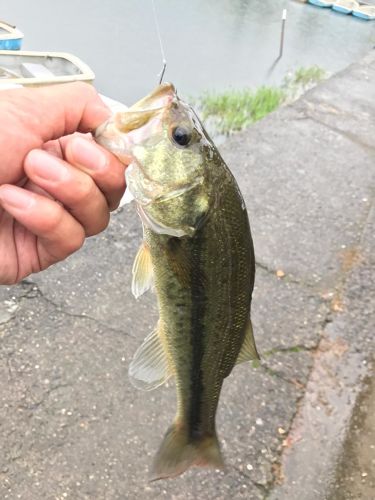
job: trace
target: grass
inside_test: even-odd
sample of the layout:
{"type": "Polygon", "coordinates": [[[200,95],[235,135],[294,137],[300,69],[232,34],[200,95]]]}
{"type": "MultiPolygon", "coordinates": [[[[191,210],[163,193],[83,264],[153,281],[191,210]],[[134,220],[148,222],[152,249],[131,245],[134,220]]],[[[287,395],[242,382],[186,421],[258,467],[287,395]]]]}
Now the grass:
{"type": "Polygon", "coordinates": [[[271,86],[263,86],[255,90],[247,88],[239,90],[229,90],[219,93],[207,92],[203,94],[198,104],[202,117],[209,129],[213,129],[214,134],[223,134],[228,135],[233,132],[238,131],[261,119],[284,103],[294,100],[326,76],[326,72],[321,68],[316,66],[298,68],[293,75],[285,77],[283,85],[279,87],[271,86]]]}
{"type": "Polygon", "coordinates": [[[285,97],[285,90],[271,87],[261,87],[255,91],[250,89],[236,90],[229,90],[219,94],[209,93],[205,93],[201,100],[200,104],[203,120],[207,120],[210,117],[216,118],[217,122],[216,126],[219,133],[227,134],[231,132],[240,130],[262,118],[274,110],[281,104],[285,97]]]}
{"type": "Polygon", "coordinates": [[[299,85],[305,86],[310,84],[314,84],[324,79],[326,75],[326,71],[322,68],[318,66],[312,66],[310,67],[302,67],[297,69],[294,74],[291,80],[290,84],[299,85]]]}

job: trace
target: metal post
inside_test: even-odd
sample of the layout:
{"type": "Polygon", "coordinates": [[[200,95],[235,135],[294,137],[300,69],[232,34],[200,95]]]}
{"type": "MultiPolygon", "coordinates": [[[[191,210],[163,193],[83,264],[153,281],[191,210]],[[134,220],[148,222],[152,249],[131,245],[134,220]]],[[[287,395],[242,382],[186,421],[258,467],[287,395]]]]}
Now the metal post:
{"type": "Polygon", "coordinates": [[[281,31],[280,48],[279,55],[278,59],[282,58],[283,52],[284,41],[285,27],[287,15],[287,9],[283,9],[282,16],[282,24],[281,31]]]}

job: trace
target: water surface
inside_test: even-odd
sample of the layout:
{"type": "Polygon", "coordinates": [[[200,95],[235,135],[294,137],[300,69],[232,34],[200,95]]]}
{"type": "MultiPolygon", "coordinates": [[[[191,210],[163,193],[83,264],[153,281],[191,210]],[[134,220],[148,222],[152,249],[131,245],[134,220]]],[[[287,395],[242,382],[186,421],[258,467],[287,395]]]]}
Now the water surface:
{"type": "MultiPolygon", "coordinates": [[[[183,94],[195,96],[207,89],[221,90],[230,87],[256,86],[266,83],[280,83],[287,72],[299,67],[317,64],[332,72],[340,70],[363,55],[375,45],[375,22],[368,22],[290,0],[192,0],[188,2],[173,0],[155,0],[168,63],[166,79],[173,82],[183,94]],[[284,55],[272,74],[267,75],[279,51],[281,14],[284,7],[288,8],[284,55]]],[[[61,2],[20,0],[16,2],[6,2],[2,7],[2,18],[17,25],[25,34],[24,49],[63,51],[74,53],[90,65],[96,75],[96,86],[102,92],[123,102],[130,103],[150,90],[157,83],[157,76],[161,69],[161,55],[156,33],[151,0],[113,0],[109,2],[102,0],[65,0],[61,2]]]]}

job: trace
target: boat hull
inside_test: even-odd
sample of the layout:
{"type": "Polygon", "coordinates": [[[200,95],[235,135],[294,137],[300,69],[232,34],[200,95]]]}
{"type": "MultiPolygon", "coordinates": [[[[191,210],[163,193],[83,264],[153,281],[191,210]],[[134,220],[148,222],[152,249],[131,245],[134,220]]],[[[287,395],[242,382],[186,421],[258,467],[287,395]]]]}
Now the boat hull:
{"type": "Polygon", "coordinates": [[[14,26],[11,25],[3,21],[0,21],[0,50],[20,50],[22,45],[23,38],[24,36],[22,32],[14,26]]]}
{"type": "Polygon", "coordinates": [[[325,8],[329,8],[332,7],[333,3],[333,2],[326,1],[320,0],[308,0],[308,2],[312,5],[325,8]]]}
{"type": "Polygon", "coordinates": [[[5,39],[5,40],[0,38],[0,50],[20,50],[21,48],[23,39],[22,38],[14,39],[5,39]]]}
{"type": "Polygon", "coordinates": [[[335,11],[344,14],[350,14],[352,11],[353,10],[342,6],[334,5],[333,4],[332,9],[335,11]]]}
{"type": "Polygon", "coordinates": [[[0,53],[0,89],[10,85],[17,86],[39,86],[76,81],[84,81],[89,83],[93,81],[95,76],[91,69],[77,57],[67,53],[51,52],[17,51],[3,50],[0,53]]]}
{"type": "Polygon", "coordinates": [[[353,10],[352,13],[352,15],[358,18],[369,21],[370,20],[375,20],[375,6],[374,8],[370,8],[366,9],[368,10],[366,13],[365,9],[362,10],[361,8],[353,10]]]}

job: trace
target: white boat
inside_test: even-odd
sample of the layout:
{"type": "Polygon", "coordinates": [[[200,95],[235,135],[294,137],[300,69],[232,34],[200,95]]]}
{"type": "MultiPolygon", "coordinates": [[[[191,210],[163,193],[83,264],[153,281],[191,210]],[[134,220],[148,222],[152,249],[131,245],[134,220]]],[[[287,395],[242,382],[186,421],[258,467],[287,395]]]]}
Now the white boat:
{"type": "Polygon", "coordinates": [[[344,14],[348,14],[352,13],[353,10],[358,8],[360,4],[356,1],[352,0],[337,0],[332,4],[332,9],[336,11],[344,14]]]}
{"type": "Polygon", "coordinates": [[[309,3],[316,6],[320,7],[324,7],[324,8],[328,7],[332,7],[332,6],[334,2],[333,0],[308,0],[309,3]]]}
{"type": "Polygon", "coordinates": [[[0,21],[0,50],[19,50],[21,47],[24,35],[20,30],[13,26],[3,21],[0,21]]]}
{"type": "Polygon", "coordinates": [[[364,5],[360,5],[352,11],[353,16],[363,19],[368,20],[375,20],[375,6],[364,5]]]}
{"type": "Polygon", "coordinates": [[[17,51],[3,50],[0,53],[0,88],[15,86],[37,86],[75,81],[81,81],[92,82],[95,76],[92,70],[76,56],[67,53],[51,52],[17,51]]]}

